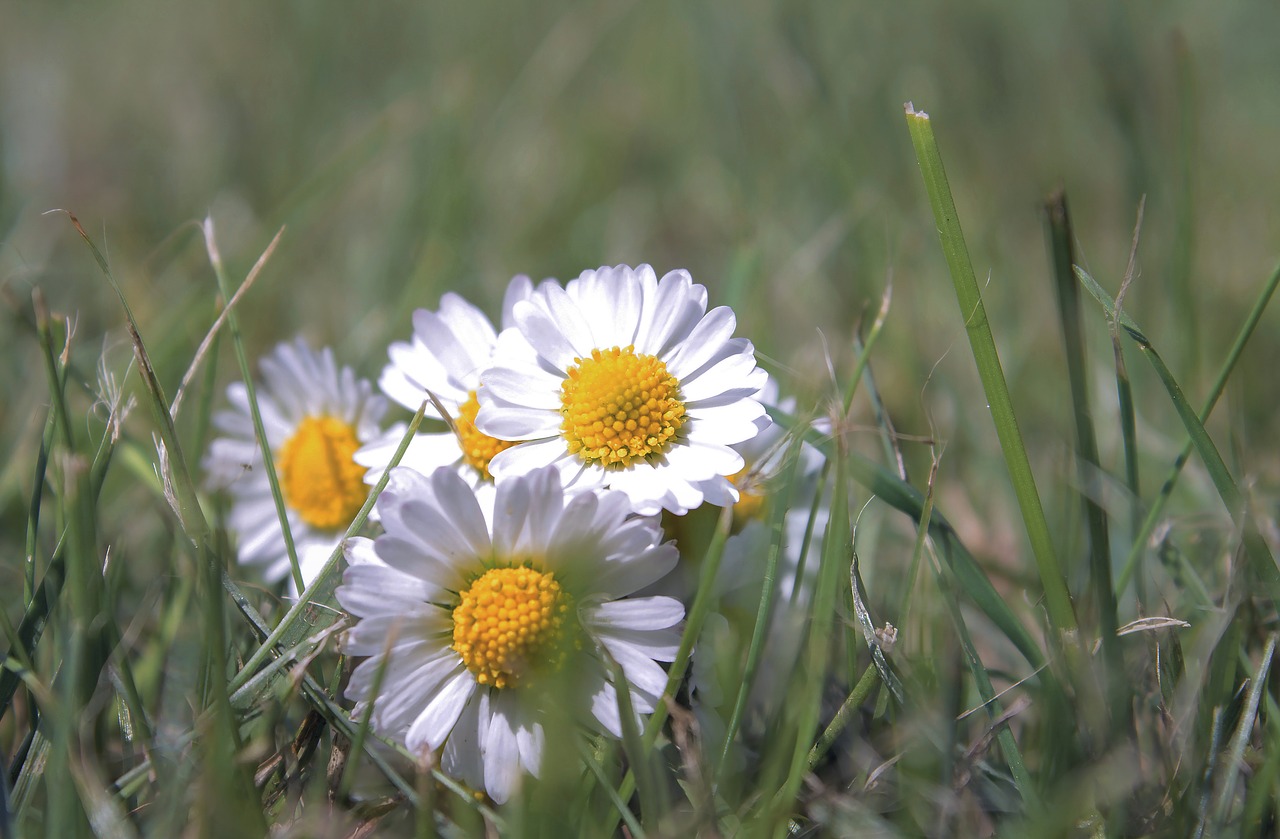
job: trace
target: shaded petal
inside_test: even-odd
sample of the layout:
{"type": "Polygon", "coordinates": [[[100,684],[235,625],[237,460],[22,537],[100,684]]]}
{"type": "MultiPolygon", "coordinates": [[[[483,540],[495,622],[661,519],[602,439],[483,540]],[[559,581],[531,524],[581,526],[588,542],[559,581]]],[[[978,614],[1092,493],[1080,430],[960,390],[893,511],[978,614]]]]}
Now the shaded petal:
{"type": "Polygon", "coordinates": [[[666,672],[658,664],[629,644],[607,635],[603,635],[598,638],[621,668],[631,687],[635,709],[641,712],[649,712],[653,710],[654,704],[664,692],[668,681],[666,672]]]}
{"type": "Polygon", "coordinates": [[[430,699],[427,705],[410,728],[405,738],[406,747],[411,751],[418,752],[424,747],[437,751],[454,728],[465,706],[478,687],[473,675],[457,660],[455,670],[430,699]]]}
{"type": "Polygon", "coordinates": [[[441,757],[441,767],[444,772],[463,781],[474,789],[482,789],[484,784],[483,763],[481,749],[482,733],[487,727],[489,719],[489,690],[476,690],[466,704],[445,744],[441,757]]]}
{"type": "Polygon", "coordinates": [[[520,768],[519,751],[514,726],[516,710],[514,694],[510,691],[499,691],[492,699],[492,714],[481,747],[483,757],[485,789],[497,804],[505,804],[520,779],[520,768]]]}

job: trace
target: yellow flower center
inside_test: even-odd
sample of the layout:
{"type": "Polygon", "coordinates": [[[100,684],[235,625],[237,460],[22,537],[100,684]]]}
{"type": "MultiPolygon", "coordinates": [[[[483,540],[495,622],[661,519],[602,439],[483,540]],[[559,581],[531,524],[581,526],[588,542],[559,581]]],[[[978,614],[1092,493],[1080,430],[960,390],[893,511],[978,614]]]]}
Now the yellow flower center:
{"type": "Polygon", "coordinates": [[[632,345],[625,348],[593,349],[590,358],[577,358],[562,385],[562,431],[570,452],[578,454],[585,462],[597,462],[606,467],[625,467],[634,460],[659,455],[672,443],[684,422],[685,408],[679,394],[679,384],[659,358],[634,352],[632,345]]]}
{"type": "Polygon", "coordinates": [[[345,421],[329,416],[308,416],[299,423],[292,437],[282,446],[275,459],[281,482],[281,489],[286,503],[309,525],[320,530],[333,530],[349,524],[368,497],[368,488],[363,482],[365,468],[355,463],[353,457],[360,444],[354,429],[345,421]]]}
{"type": "Polygon", "coordinates": [[[492,481],[493,479],[488,467],[491,460],[499,453],[517,444],[521,441],[508,441],[495,439],[478,431],[474,423],[479,410],[477,391],[471,390],[467,401],[459,406],[459,416],[455,418],[454,429],[463,453],[464,460],[481,474],[485,480],[492,481]]]}
{"type": "Polygon", "coordinates": [[[483,574],[461,593],[460,602],[453,610],[453,647],[479,684],[500,688],[514,687],[537,672],[553,672],[562,667],[567,656],[565,623],[572,611],[573,599],[562,591],[553,574],[522,566],[492,569],[483,574]]]}
{"type": "Polygon", "coordinates": [[[735,529],[740,529],[748,522],[762,517],[766,500],[764,488],[758,476],[752,473],[752,466],[749,464],[739,471],[727,478],[739,490],[739,500],[733,504],[733,517],[735,529]]]}

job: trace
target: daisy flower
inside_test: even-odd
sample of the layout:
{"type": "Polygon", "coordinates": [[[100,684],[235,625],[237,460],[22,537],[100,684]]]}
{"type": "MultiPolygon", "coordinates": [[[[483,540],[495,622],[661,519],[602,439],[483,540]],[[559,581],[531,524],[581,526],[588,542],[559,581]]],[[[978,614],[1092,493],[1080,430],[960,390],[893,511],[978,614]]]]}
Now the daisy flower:
{"type": "Polygon", "coordinates": [[[353,671],[346,693],[357,701],[354,713],[360,719],[372,705],[371,727],[416,753],[435,752],[442,769],[503,803],[512,795],[523,773],[540,773],[548,719],[591,720],[601,730],[621,738],[621,717],[608,659],[622,667],[636,715],[652,712],[666,686],[666,673],[657,662],[674,660],[684,607],[668,597],[627,597],[661,577],[676,564],[676,552],[653,519],[631,517],[626,495],[614,492],[565,494],[555,469],[544,469],[498,484],[492,508],[477,501],[475,490],[452,469],[439,469],[428,478],[412,469],[395,469],[377,503],[385,533],[375,540],[359,538],[347,542],[348,568],[336,599],[358,622],[346,634],[345,653],[369,657],[353,671]],[[381,695],[370,695],[381,673],[381,695]]]}
{"type": "MultiPolygon", "coordinates": [[[[444,466],[453,468],[472,486],[491,494],[492,477],[487,466],[495,454],[517,444],[480,433],[474,424],[479,405],[477,399],[482,371],[489,367],[498,334],[482,311],[454,293],[443,295],[438,312],[419,308],[412,316],[414,331],[411,341],[393,343],[389,349],[390,363],[384,368],[378,385],[389,398],[416,413],[429,391],[435,395],[452,423],[452,429],[438,433],[419,433],[413,438],[400,463],[427,475],[444,466]]],[[[407,424],[399,423],[356,453],[356,461],[370,469],[365,481],[376,483],[406,434],[407,424]]],[[[510,326],[512,306],[532,295],[532,283],[527,276],[517,276],[509,283],[503,306],[502,328],[510,326]]],[[[429,404],[425,415],[443,420],[434,405],[429,404]]]]}
{"type": "Polygon", "coordinates": [[[707,310],[706,288],[693,282],[685,270],[672,271],[659,280],[650,266],[619,266],[587,271],[564,287],[548,280],[511,309],[514,325],[500,334],[492,368],[483,374],[476,428],[500,440],[527,441],[498,453],[488,466],[498,482],[549,464],[557,467],[567,488],[609,487],[626,493],[638,514],[653,514],[663,509],[682,514],[706,501],[723,505],[737,499],[737,492],[727,478],[743,468],[743,458],[731,446],[754,437],[769,420],[755,395],[763,385],[764,372],[757,369],[751,342],[731,337],[737,322],[729,307],[707,310]]]}
{"type": "MultiPolygon", "coordinates": [[[[370,382],[357,378],[350,367],[338,368],[329,347],[314,353],[302,338],[281,344],[259,362],[263,380],[254,390],[279,481],[304,582],[309,583],[335,548],[368,496],[363,468],[352,459],[360,445],[376,436],[386,405],[384,398],[373,394],[370,382]]],[[[261,567],[265,578],[272,583],[291,576],[286,544],[253,426],[246,386],[240,382],[229,385],[227,395],[233,409],[215,414],[214,425],[224,435],[214,440],[203,463],[213,487],[227,489],[234,499],[227,523],[237,536],[239,561],[261,567]]]]}

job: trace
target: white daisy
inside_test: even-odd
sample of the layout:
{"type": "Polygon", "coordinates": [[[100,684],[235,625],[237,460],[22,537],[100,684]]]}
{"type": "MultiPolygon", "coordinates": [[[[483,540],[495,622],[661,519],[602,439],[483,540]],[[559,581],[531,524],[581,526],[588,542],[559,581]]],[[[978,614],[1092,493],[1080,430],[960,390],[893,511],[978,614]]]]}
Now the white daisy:
{"type": "Polygon", "coordinates": [[[359,621],[346,635],[345,652],[368,658],[353,671],[346,693],[357,700],[354,716],[361,719],[372,702],[372,728],[417,753],[432,750],[443,770],[505,803],[524,773],[539,774],[549,716],[591,721],[614,737],[621,737],[621,718],[605,655],[623,668],[636,714],[651,713],[666,687],[666,672],[655,662],[674,660],[684,608],[670,597],[626,597],[667,573],[676,564],[676,552],[653,519],[630,518],[626,495],[612,492],[565,494],[554,469],[544,469],[499,484],[492,509],[480,503],[471,487],[451,469],[439,469],[429,477],[404,468],[394,470],[377,504],[386,533],[375,540],[353,538],[347,545],[348,570],[336,598],[359,621]],[[381,695],[369,695],[380,671],[384,671],[381,695]]]}
{"type": "MultiPolygon", "coordinates": [[[[357,378],[350,367],[338,368],[329,347],[314,353],[302,338],[281,344],[259,362],[263,380],[254,390],[281,488],[304,582],[309,583],[335,548],[368,496],[363,468],[352,459],[359,446],[376,435],[387,403],[373,392],[370,382],[357,378]]],[[[227,523],[237,536],[239,561],[262,567],[264,577],[272,583],[291,576],[285,541],[253,427],[247,390],[242,382],[230,384],[227,394],[233,410],[216,413],[213,424],[225,435],[214,440],[203,463],[213,487],[228,489],[234,499],[227,523]]]]}
{"type": "MultiPolygon", "coordinates": [[[[477,399],[482,370],[488,369],[498,335],[482,311],[454,293],[444,294],[438,311],[419,309],[413,313],[414,334],[410,342],[396,342],[389,347],[390,363],[384,368],[378,384],[387,396],[415,413],[431,391],[452,420],[453,429],[437,433],[419,433],[413,438],[400,463],[427,475],[444,466],[456,469],[472,487],[491,487],[493,481],[488,469],[489,460],[497,453],[516,444],[479,433],[474,424],[479,405],[477,399]]],[[[370,469],[365,481],[375,484],[404,437],[408,425],[401,422],[357,452],[356,461],[370,469]]],[[[510,327],[512,306],[532,295],[532,284],[527,276],[516,276],[509,284],[503,305],[502,328],[510,327]]],[[[426,416],[442,419],[434,405],[428,405],[426,416]]]]}
{"type": "Polygon", "coordinates": [[[756,368],[752,343],[732,336],[737,321],[729,307],[707,310],[706,288],[693,283],[687,271],[673,271],[658,280],[648,264],[635,269],[623,265],[587,271],[564,287],[553,281],[542,282],[530,298],[512,308],[513,327],[500,334],[492,368],[483,374],[476,427],[497,439],[528,441],[496,454],[489,467],[498,482],[542,466],[556,465],[566,486],[576,490],[604,486],[625,492],[637,512],[650,515],[664,509],[680,514],[706,501],[721,504],[737,499],[736,491],[726,478],[743,468],[743,459],[731,446],[754,437],[768,420],[755,396],[766,374],[756,368]]]}

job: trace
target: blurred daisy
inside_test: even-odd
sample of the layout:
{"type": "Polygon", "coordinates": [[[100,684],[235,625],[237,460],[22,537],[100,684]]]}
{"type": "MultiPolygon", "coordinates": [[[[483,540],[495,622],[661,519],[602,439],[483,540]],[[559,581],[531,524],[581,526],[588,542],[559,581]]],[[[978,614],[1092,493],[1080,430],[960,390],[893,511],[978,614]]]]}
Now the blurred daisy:
{"type": "Polygon", "coordinates": [[[498,453],[489,464],[497,481],[553,464],[571,489],[609,487],[626,493],[638,513],[653,514],[662,509],[681,514],[707,500],[721,505],[737,499],[737,492],[726,477],[743,469],[743,459],[731,446],[753,438],[768,421],[755,395],[764,383],[764,372],[756,368],[753,347],[747,339],[731,337],[737,321],[727,306],[707,311],[706,288],[693,283],[687,271],[673,271],[658,280],[648,264],[634,269],[624,265],[587,271],[564,287],[553,281],[542,282],[529,299],[512,306],[513,327],[500,334],[492,368],[483,374],[476,427],[500,440],[527,441],[498,453]]]}
{"type": "MultiPolygon", "coordinates": [[[[819,561],[819,548],[829,515],[819,477],[826,458],[807,442],[796,444],[795,435],[775,423],[753,439],[735,447],[745,459],[744,470],[730,477],[739,491],[739,499],[733,506],[734,522],[713,587],[715,604],[698,640],[690,681],[691,706],[698,720],[703,741],[713,755],[720,753],[746,662],[745,658],[766,581],[772,579],[774,589],[762,653],[749,692],[740,734],[746,743],[758,745],[784,698],[794,665],[798,661],[811,609],[811,598],[819,561]],[[784,499],[788,506],[783,515],[777,568],[772,578],[767,574],[772,542],[769,523],[770,505],[784,499]]],[[[776,380],[770,377],[758,396],[763,403],[796,417],[795,398],[781,398],[776,380]]],[[[729,752],[735,763],[749,759],[753,746],[738,744],[729,752]]],[[[830,420],[820,419],[811,423],[819,432],[830,433],[830,420]]]]}
{"type": "MultiPolygon", "coordinates": [[[[435,395],[451,420],[452,428],[444,432],[416,434],[400,463],[427,475],[444,466],[455,469],[473,488],[493,485],[488,462],[499,452],[517,444],[480,433],[474,424],[479,406],[477,398],[482,370],[488,369],[498,335],[482,311],[454,293],[443,295],[438,312],[419,308],[413,315],[414,333],[410,341],[393,343],[389,349],[390,363],[384,368],[378,385],[389,398],[416,413],[429,391],[435,395]]],[[[404,437],[408,425],[401,422],[357,452],[356,461],[370,469],[365,481],[375,484],[404,437]]],[[[527,276],[516,276],[509,285],[503,305],[502,327],[512,326],[511,311],[516,302],[529,298],[533,285],[527,276]]],[[[438,410],[429,403],[426,416],[442,419],[438,410]]]]}
{"type": "Polygon", "coordinates": [[[651,713],[665,688],[667,675],[657,661],[671,661],[677,651],[683,606],[668,597],[626,597],[664,575],[676,563],[676,551],[652,519],[630,518],[626,496],[609,492],[566,495],[553,468],[500,483],[492,510],[478,502],[474,490],[453,470],[440,469],[428,477],[408,469],[395,469],[378,503],[385,536],[347,542],[348,570],[336,596],[341,606],[360,620],[347,634],[345,652],[369,657],[354,670],[345,693],[356,700],[355,716],[360,719],[373,704],[371,724],[382,735],[402,741],[411,752],[434,751],[442,769],[504,803],[513,792],[522,773],[539,774],[549,719],[589,720],[617,738],[622,732],[617,698],[606,656],[622,667],[636,714],[651,713]],[[381,671],[381,695],[370,696],[381,671]]]}
{"type": "MultiPolygon", "coordinates": [[[[768,497],[768,484],[790,465],[785,462],[795,437],[780,425],[768,423],[767,416],[758,422],[762,427],[757,435],[733,447],[743,458],[743,468],[727,478],[739,493],[734,508],[734,530],[739,531],[751,522],[763,519],[768,497]]],[[[812,499],[814,481],[825,460],[822,454],[808,442],[801,442],[795,456],[799,458],[795,474],[800,492],[812,499]]],[[[787,415],[795,416],[797,404],[795,397],[781,398],[778,381],[769,375],[756,397],[763,405],[777,408],[787,415]]],[[[825,435],[830,433],[830,421],[823,418],[811,422],[812,427],[825,435]]]]}
{"type": "MultiPolygon", "coordinates": [[[[281,344],[259,362],[263,380],[254,390],[281,488],[304,582],[309,583],[335,548],[368,496],[363,468],[352,459],[361,444],[377,435],[386,404],[383,398],[372,393],[372,386],[347,367],[338,368],[329,347],[314,353],[302,338],[281,344]]],[[[273,583],[291,576],[285,541],[254,431],[246,386],[239,382],[229,385],[227,394],[233,410],[216,413],[213,424],[225,435],[214,440],[203,463],[213,487],[228,489],[234,499],[227,523],[237,536],[239,561],[262,567],[264,578],[273,583]]]]}

